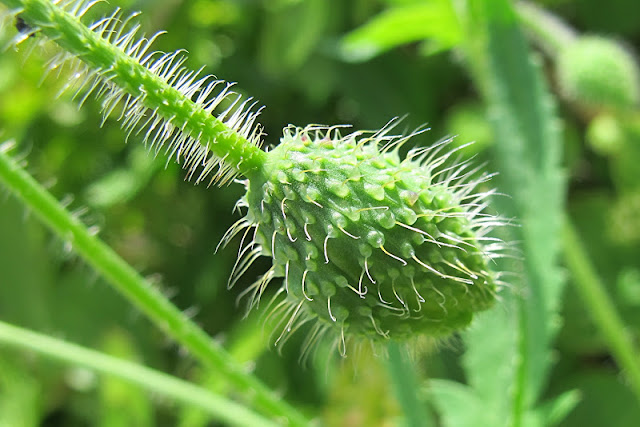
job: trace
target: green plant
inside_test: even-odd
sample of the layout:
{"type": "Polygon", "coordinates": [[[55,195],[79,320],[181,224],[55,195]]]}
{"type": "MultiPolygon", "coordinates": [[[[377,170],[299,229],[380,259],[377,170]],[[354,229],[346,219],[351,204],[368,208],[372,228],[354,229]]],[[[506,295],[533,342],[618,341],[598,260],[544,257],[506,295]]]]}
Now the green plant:
{"type": "MultiPolygon", "coordinates": [[[[560,161],[562,143],[553,98],[520,30],[520,19],[531,29],[553,61],[576,34],[535,7],[523,3],[516,10],[504,0],[452,2],[446,0],[390,2],[387,10],[347,36],[338,52],[351,61],[369,60],[401,43],[426,40],[416,51],[427,55],[456,48],[483,99],[473,110],[474,120],[487,109],[492,126],[482,146],[473,148],[482,158],[488,145],[494,154],[490,168],[500,170],[497,186],[510,197],[496,199],[498,210],[517,219],[518,227],[488,233],[507,222],[485,209],[493,190],[487,190],[487,177],[463,158],[471,151],[456,140],[443,139],[432,148],[415,148],[414,135],[396,137],[393,122],[379,132],[357,132],[344,135],[338,126],[287,127],[279,145],[264,152],[260,147],[263,136],[253,101],[243,101],[227,83],[189,71],[180,53],[149,54],[150,44],[132,18],[124,19],[117,13],[87,29],[79,19],[95,2],[27,0],[2,0],[12,8],[7,21],[12,32],[19,31],[13,44],[44,46],[50,38],[62,47],[46,68],[72,78],[62,88],[93,108],[92,97],[100,100],[104,124],[118,118],[130,140],[142,140],[157,153],[163,151],[182,164],[193,181],[224,184],[243,176],[246,192],[236,206],[247,213],[223,236],[222,245],[242,241],[228,287],[276,323],[273,343],[299,339],[291,332],[307,329],[302,357],[314,350],[322,356],[338,349],[362,372],[379,376],[374,363],[347,347],[348,342],[388,343],[389,376],[406,420],[411,425],[435,424],[433,408],[445,425],[549,425],[559,422],[576,404],[576,393],[569,387],[552,388],[552,346],[558,330],[563,277],[558,266],[560,248],[564,246],[568,268],[611,349],[611,353],[626,371],[632,388],[638,389],[640,375],[634,367],[634,348],[623,332],[624,324],[609,301],[570,226],[561,235],[566,181],[560,161]],[[423,358],[419,345],[411,358],[397,341],[417,341],[419,336],[444,337],[460,329],[466,349],[460,363],[466,374],[465,384],[450,380],[429,380],[426,393],[420,393],[422,373],[410,364],[423,358]],[[272,265],[253,285],[245,283],[262,254],[272,258],[272,265]],[[501,239],[519,241],[521,256],[503,259],[505,245],[501,239]],[[504,285],[503,271],[519,272],[504,285]],[[283,285],[267,286],[277,277],[283,285]]],[[[290,402],[275,395],[262,382],[274,383],[268,375],[247,373],[238,360],[260,360],[256,334],[243,332],[227,353],[152,285],[143,278],[25,171],[7,143],[0,152],[1,182],[142,312],[202,364],[186,375],[220,393],[228,393],[219,376],[232,386],[243,403],[273,419],[300,426],[309,422],[290,402]]],[[[274,22],[295,21],[264,38],[265,46],[277,39],[292,40],[278,60],[264,61],[268,73],[285,75],[308,61],[314,65],[287,78],[290,87],[302,82],[310,98],[321,96],[322,86],[308,84],[331,75],[325,64],[311,59],[310,48],[327,28],[328,3],[318,0],[275,2],[263,8],[274,22]]],[[[201,388],[174,382],[178,391],[172,394],[170,382],[142,369],[101,360],[99,356],[52,340],[51,347],[28,345],[40,336],[1,323],[0,340],[7,346],[27,348],[133,381],[160,384],[164,394],[184,402],[192,392],[201,407],[222,420],[235,421],[216,398],[201,388]]],[[[156,164],[134,154],[129,165],[90,187],[95,207],[130,198],[154,175],[156,164]]],[[[336,419],[340,404],[369,400],[370,423],[390,415],[373,415],[374,390],[340,385],[325,420],[336,419]]],[[[192,1],[195,23],[236,13],[229,1],[192,1]]],[[[602,150],[606,154],[627,153],[633,128],[629,119],[633,106],[626,105],[625,116],[606,110],[621,128],[614,150],[602,150]]],[[[318,366],[312,358],[311,375],[305,374],[305,385],[314,383],[314,374],[351,375],[328,362],[327,369],[318,366]]],[[[12,401],[0,394],[0,405],[33,400],[33,388],[24,387],[12,401]]],[[[185,408],[182,425],[203,425],[207,417],[185,408]]],[[[23,366],[8,353],[0,358],[15,373],[23,366]]],[[[237,424],[269,421],[247,411],[237,424]]],[[[633,275],[626,275],[624,295],[633,295],[633,275]]],[[[288,103],[287,113],[295,118],[303,102],[288,103]]],[[[628,171],[619,178],[633,191],[634,180],[628,171]]],[[[173,208],[190,205],[187,196],[179,195],[173,208]]],[[[610,126],[600,131],[597,138],[607,141],[610,126]]],[[[105,388],[105,401],[119,399],[105,388]]],[[[0,388],[13,383],[0,375],[0,388]]],[[[319,411],[306,408],[304,412],[317,417],[319,411]]],[[[225,198],[223,189],[208,192],[225,198]]],[[[269,51],[278,58],[280,44],[269,51]]],[[[138,409],[141,420],[148,409],[138,409]]],[[[16,409],[2,413],[21,415],[16,409]]]]}
{"type": "MultiPolygon", "coordinates": [[[[417,335],[444,336],[470,323],[473,313],[488,308],[495,298],[497,276],[488,265],[501,249],[495,238],[484,236],[502,220],[484,212],[489,191],[477,194],[473,191],[486,178],[473,178],[478,169],[446,164],[452,153],[444,142],[432,149],[414,149],[401,162],[398,150],[410,137],[389,136],[390,128],[369,135],[358,132],[341,138],[336,130],[311,127],[300,130],[286,130],[282,143],[268,154],[260,150],[261,128],[254,125],[251,100],[241,102],[225,82],[192,72],[182,66],[184,60],[177,51],[158,55],[149,51],[155,37],[136,37],[140,27],[120,18],[119,12],[86,27],[79,21],[96,2],[60,1],[7,1],[18,21],[18,44],[35,35],[53,40],[66,51],[51,60],[50,71],[68,66],[74,78],[64,87],[85,99],[94,91],[101,100],[105,120],[122,103],[122,125],[129,135],[144,133],[143,142],[156,151],[164,148],[200,182],[211,175],[210,183],[226,184],[239,173],[247,177],[248,194],[238,205],[249,208],[247,216],[232,227],[225,240],[255,227],[255,238],[240,250],[236,276],[243,273],[259,255],[271,255],[275,265],[244,293],[253,293],[249,306],[256,305],[272,277],[285,277],[281,290],[287,293],[274,312],[284,317],[283,336],[307,321],[316,321],[309,338],[310,345],[328,330],[333,330],[345,355],[345,336],[405,341],[417,335]],[[222,113],[213,113],[221,105],[222,113]]],[[[74,247],[133,301],[142,307],[158,325],[175,324],[164,328],[206,362],[225,360],[223,354],[204,349],[200,332],[188,324],[161,298],[146,290],[134,273],[78,223],[69,220],[44,192],[5,159],[3,178],[13,191],[34,208],[54,230],[71,241],[74,247]],[[178,330],[191,327],[195,340],[178,330]]],[[[276,411],[286,410],[264,394],[263,399],[276,411]]],[[[236,375],[236,381],[259,388],[249,380],[236,375]]]]}
{"type": "Polygon", "coordinates": [[[88,98],[94,90],[100,98],[105,119],[123,102],[120,118],[127,133],[144,133],[143,142],[153,149],[164,149],[201,182],[210,176],[210,183],[226,184],[239,173],[247,177],[248,195],[237,205],[248,208],[248,216],[231,228],[227,240],[253,226],[255,238],[240,250],[236,276],[244,272],[259,254],[273,257],[274,267],[244,292],[253,294],[249,306],[255,305],[272,277],[286,277],[282,288],[287,294],[283,309],[289,316],[285,330],[289,332],[300,313],[305,311],[305,321],[319,319],[312,336],[336,323],[342,335],[405,340],[416,334],[446,335],[468,324],[474,312],[488,308],[495,297],[495,275],[488,264],[501,248],[487,233],[501,220],[485,212],[485,200],[492,192],[473,193],[482,179],[473,178],[478,169],[467,171],[468,164],[448,166],[447,161],[454,153],[444,142],[431,149],[413,149],[402,162],[397,151],[410,137],[389,136],[390,128],[369,135],[358,132],[342,137],[337,133],[314,126],[301,130],[287,129],[280,145],[268,153],[261,151],[261,127],[254,124],[257,114],[250,111],[256,105],[229,91],[230,84],[191,71],[182,66],[184,60],[177,51],[161,54],[149,51],[154,38],[136,37],[140,26],[121,20],[118,12],[89,26],[90,32],[79,20],[96,2],[60,1],[6,2],[20,11],[21,40],[39,32],[67,50],[51,62],[50,69],[62,68],[69,62],[75,78],[64,88],[88,98]],[[377,297],[366,292],[376,284],[377,297]],[[214,113],[222,105],[222,113],[214,113]]]}

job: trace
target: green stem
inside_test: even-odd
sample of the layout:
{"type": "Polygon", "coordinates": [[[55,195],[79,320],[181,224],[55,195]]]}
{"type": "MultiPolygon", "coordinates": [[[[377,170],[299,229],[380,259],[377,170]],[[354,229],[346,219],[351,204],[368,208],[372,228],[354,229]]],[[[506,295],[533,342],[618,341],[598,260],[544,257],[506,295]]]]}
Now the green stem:
{"type": "Polygon", "coordinates": [[[577,233],[569,219],[565,219],[563,233],[565,262],[572,274],[575,287],[583,299],[588,310],[600,332],[607,342],[615,360],[623,369],[638,400],[640,400],[640,358],[627,331],[624,323],[616,311],[615,306],[606,291],[605,287],[599,279],[590,262],[577,233]]]}
{"type": "Polygon", "coordinates": [[[531,33],[541,47],[549,56],[554,57],[563,49],[576,39],[577,35],[576,31],[558,18],[545,10],[532,3],[519,1],[515,6],[521,21],[531,33]]]}
{"type": "Polygon", "coordinates": [[[190,383],[129,361],[123,360],[92,350],[56,339],[0,321],[0,342],[5,346],[32,350],[48,357],[89,369],[99,373],[116,377],[141,387],[155,394],[159,394],[179,402],[200,408],[218,420],[230,425],[241,426],[255,426],[272,427],[276,424],[256,414],[244,407],[232,401],[190,383]]]}
{"type": "Polygon", "coordinates": [[[57,235],[66,242],[70,243],[78,254],[134,305],[144,313],[154,324],[187,349],[208,368],[225,376],[247,398],[267,413],[275,416],[287,418],[293,425],[307,425],[305,418],[283,400],[276,396],[258,380],[245,372],[221,347],[156,289],[147,282],[125,261],[114,252],[111,248],[90,232],[82,222],[64,209],[53,196],[49,193],[8,156],[8,145],[0,146],[0,181],[21,200],[57,235]]]}
{"type": "Polygon", "coordinates": [[[81,59],[92,70],[99,71],[103,80],[122,89],[165,120],[183,133],[194,137],[212,153],[231,167],[243,174],[250,173],[260,168],[266,159],[266,154],[256,145],[251,143],[209,112],[141,64],[139,60],[128,55],[122,50],[92,31],[76,17],[47,0],[0,0],[11,8],[21,11],[21,17],[31,25],[37,26],[42,34],[54,41],[66,51],[81,59]]]}
{"type": "Polygon", "coordinates": [[[435,425],[431,416],[428,412],[426,405],[419,398],[418,385],[416,372],[406,349],[396,342],[393,341],[388,344],[388,369],[391,381],[393,385],[397,400],[401,406],[405,415],[406,425],[409,427],[429,427],[435,425]]]}

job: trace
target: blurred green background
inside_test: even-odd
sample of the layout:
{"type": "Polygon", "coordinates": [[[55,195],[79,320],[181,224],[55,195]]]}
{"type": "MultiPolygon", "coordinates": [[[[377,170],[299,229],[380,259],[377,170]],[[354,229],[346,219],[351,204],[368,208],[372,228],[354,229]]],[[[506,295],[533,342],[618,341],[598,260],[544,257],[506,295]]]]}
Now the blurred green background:
{"type": "MultiPolygon", "coordinates": [[[[150,157],[133,136],[127,145],[115,116],[100,127],[99,104],[90,98],[81,110],[69,97],[55,98],[65,78],[41,80],[47,57],[35,51],[28,60],[12,49],[0,54],[0,139],[16,139],[32,174],[72,210],[86,208],[85,223],[101,228],[100,236],[139,271],[153,279],[183,309],[284,398],[329,425],[369,426],[394,425],[399,413],[381,360],[364,351],[347,362],[324,357],[331,349],[321,347],[305,367],[298,362],[304,332],[296,334],[280,351],[274,349],[256,311],[246,320],[243,302],[235,303],[239,292],[270,265],[266,259],[256,263],[235,288],[227,292],[226,282],[236,257],[237,241],[214,255],[214,249],[228,227],[240,217],[231,211],[244,189],[239,185],[213,189],[184,182],[184,172],[161,155],[150,157]]],[[[408,131],[426,122],[432,130],[413,141],[423,146],[453,134],[459,143],[477,141],[466,153],[491,164],[492,133],[483,105],[455,46],[458,41],[441,22],[428,22],[422,38],[437,36],[438,43],[420,41],[401,24],[392,33],[363,35],[382,42],[375,47],[359,42],[355,31],[384,12],[416,1],[406,0],[111,0],[109,4],[143,12],[140,19],[147,32],[167,30],[154,47],[164,51],[186,48],[190,55],[186,65],[238,83],[237,89],[267,106],[259,118],[267,133],[266,145],[277,144],[282,128],[289,124],[351,124],[356,129],[378,129],[394,117],[407,115],[402,124],[408,131]],[[387,50],[384,42],[401,45],[387,50]]],[[[224,390],[224,384],[200,376],[197,366],[56,239],[0,186],[0,320],[35,329],[224,390]]],[[[633,337],[640,334],[640,116],[637,103],[622,110],[579,105],[567,97],[557,79],[557,58],[541,50],[545,72],[558,101],[558,112],[562,121],[566,172],[569,177],[568,207],[593,262],[633,337]]],[[[112,379],[101,381],[89,372],[23,356],[0,348],[0,419],[20,420],[23,426],[211,426],[202,414],[177,407],[112,379]]],[[[555,364],[545,396],[579,388],[582,400],[563,422],[563,426],[636,426],[640,417],[640,408],[574,291],[568,285],[563,302],[563,325],[555,344],[555,364]]],[[[634,57],[640,50],[640,2],[632,0],[549,0],[536,2],[583,34],[601,33],[618,41],[634,57]]],[[[437,349],[417,356],[422,375],[464,381],[459,359],[464,346],[455,338],[437,349]]]]}

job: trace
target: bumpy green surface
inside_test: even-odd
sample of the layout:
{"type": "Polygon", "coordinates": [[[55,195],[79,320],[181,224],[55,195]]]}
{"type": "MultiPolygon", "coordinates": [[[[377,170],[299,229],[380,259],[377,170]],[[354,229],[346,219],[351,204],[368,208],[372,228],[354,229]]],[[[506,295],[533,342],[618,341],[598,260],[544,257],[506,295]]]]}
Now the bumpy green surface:
{"type": "Polygon", "coordinates": [[[401,160],[395,150],[382,150],[377,142],[363,137],[333,138],[297,129],[286,133],[280,145],[270,152],[261,177],[251,176],[248,193],[249,219],[258,226],[256,237],[264,255],[273,256],[275,275],[284,277],[288,303],[299,307],[303,318],[312,315],[341,330],[346,336],[357,335],[373,339],[389,338],[401,340],[420,334],[442,336],[468,325],[474,313],[489,308],[495,299],[495,285],[488,267],[489,258],[475,240],[475,231],[479,226],[477,216],[460,204],[469,187],[454,179],[447,183],[441,176],[434,178],[433,159],[428,159],[422,164],[416,160],[401,160]]]}
{"type": "Polygon", "coordinates": [[[626,109],[638,106],[640,99],[640,74],[633,56],[620,45],[611,39],[595,36],[585,36],[579,38],[562,51],[558,59],[558,79],[561,89],[567,98],[588,108],[603,108],[626,109]]]}

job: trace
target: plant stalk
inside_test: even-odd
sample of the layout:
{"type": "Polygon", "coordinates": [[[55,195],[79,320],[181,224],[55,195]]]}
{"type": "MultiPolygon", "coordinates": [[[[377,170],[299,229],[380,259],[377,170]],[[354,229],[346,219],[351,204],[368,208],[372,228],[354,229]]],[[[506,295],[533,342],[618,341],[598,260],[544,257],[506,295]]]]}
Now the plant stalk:
{"type": "Polygon", "coordinates": [[[196,137],[209,151],[242,174],[246,174],[259,169],[266,159],[266,153],[256,145],[251,143],[195,102],[144,66],[140,62],[94,32],[74,16],[48,0],[0,0],[9,7],[20,12],[21,18],[30,25],[37,26],[42,34],[59,45],[63,50],[74,55],[88,65],[91,69],[102,73],[105,81],[122,89],[165,120],[182,133],[196,137]]]}
{"type": "Polygon", "coordinates": [[[405,415],[405,424],[409,427],[430,427],[435,425],[431,415],[428,411],[425,402],[421,401],[415,369],[406,349],[396,342],[392,340],[388,345],[388,371],[394,390],[397,399],[405,415]]]}
{"type": "Polygon", "coordinates": [[[145,389],[152,393],[161,395],[184,404],[200,408],[216,419],[226,424],[238,426],[275,427],[276,424],[258,415],[239,404],[185,381],[132,362],[116,358],[108,355],[22,328],[11,325],[0,321],[0,343],[8,347],[32,350],[45,356],[92,370],[104,375],[114,376],[145,389]]]}
{"type": "Polygon", "coordinates": [[[146,281],[125,261],[106,244],[88,230],[86,226],[58,203],[56,199],[10,158],[7,152],[10,147],[6,142],[0,149],[0,181],[31,210],[58,236],[64,241],[69,243],[80,256],[99,273],[119,292],[148,317],[154,324],[187,350],[207,368],[224,376],[251,402],[270,415],[285,418],[293,425],[307,425],[307,420],[284,400],[278,397],[257,379],[249,374],[230,357],[219,344],[214,341],[200,328],[176,307],[156,288],[146,281]]]}
{"type": "Polygon", "coordinates": [[[607,342],[614,358],[628,378],[629,384],[640,402],[640,358],[623,321],[619,316],[614,305],[605,288],[591,264],[587,254],[574,227],[567,217],[563,228],[564,256],[566,264],[573,276],[573,284],[583,299],[586,307],[596,326],[607,342]]]}

